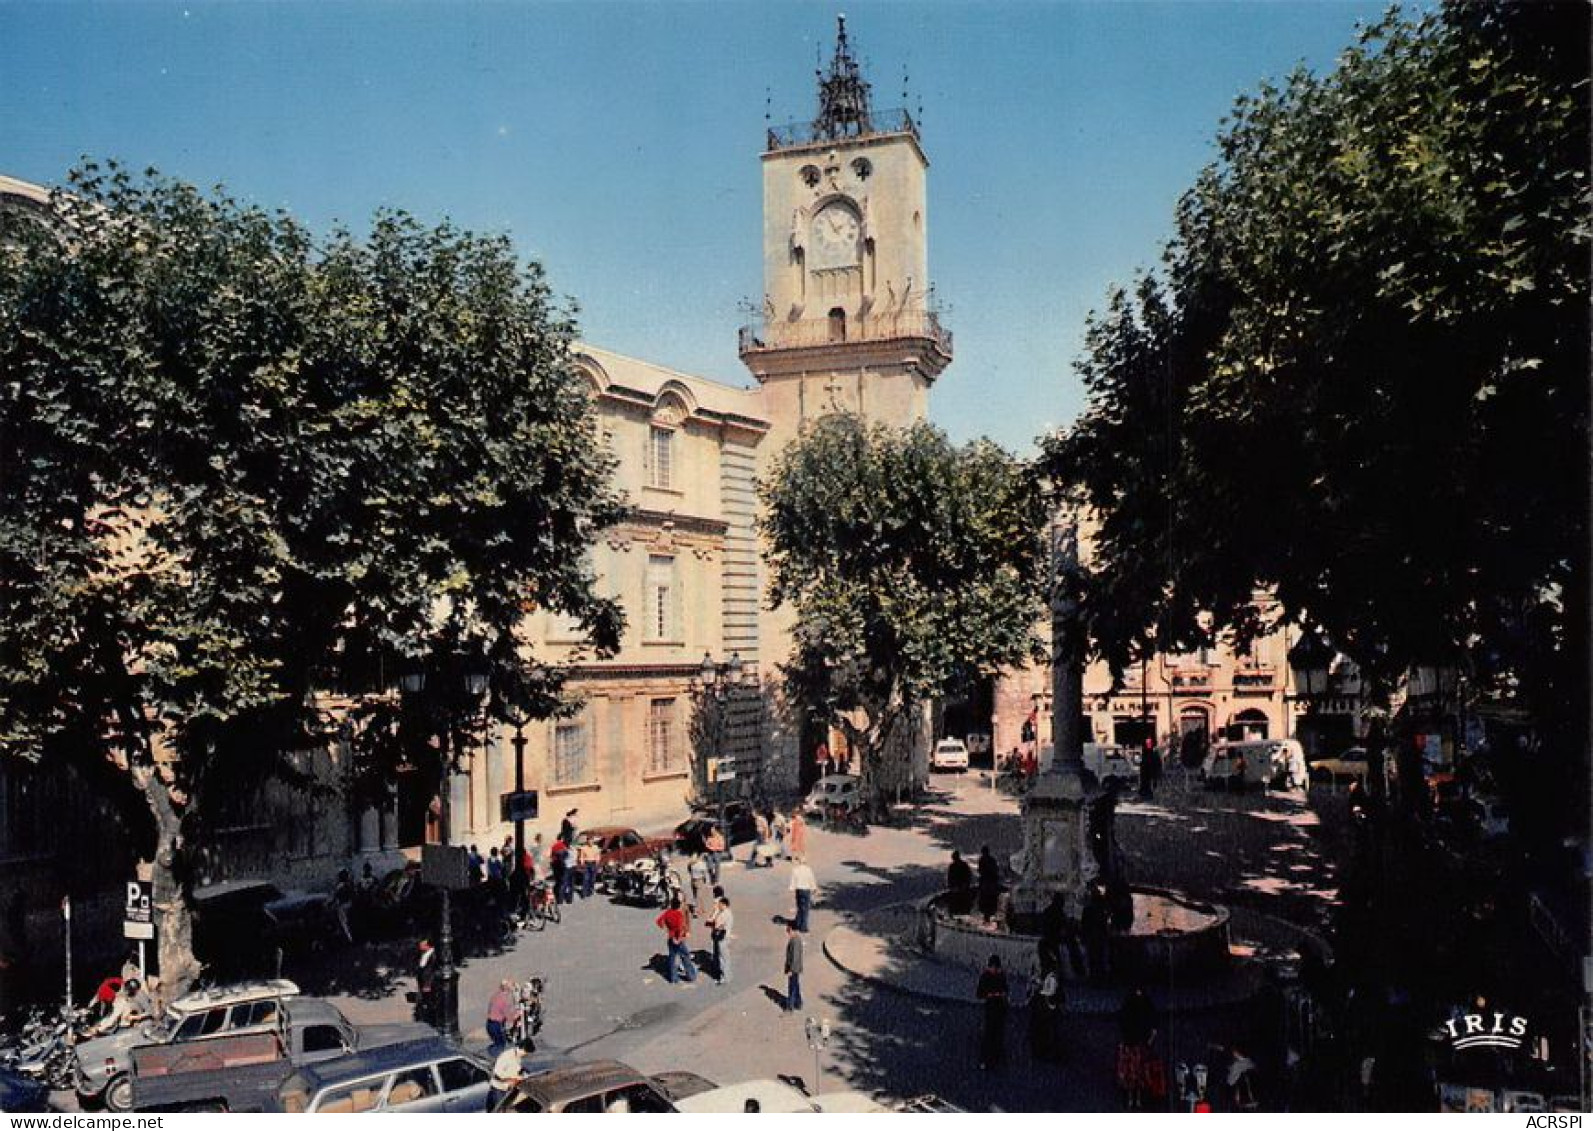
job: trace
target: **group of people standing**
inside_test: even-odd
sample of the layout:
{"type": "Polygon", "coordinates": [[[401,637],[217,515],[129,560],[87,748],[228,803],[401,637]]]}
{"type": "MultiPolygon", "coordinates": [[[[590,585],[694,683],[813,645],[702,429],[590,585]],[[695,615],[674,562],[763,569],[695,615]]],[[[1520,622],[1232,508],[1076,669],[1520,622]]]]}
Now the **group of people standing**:
{"type": "Polygon", "coordinates": [[[555,900],[562,904],[573,903],[577,895],[587,899],[594,895],[602,850],[595,842],[579,840],[577,824],[579,809],[571,809],[564,815],[557,835],[551,846],[545,846],[543,834],[537,833],[517,851],[514,836],[506,837],[501,848],[494,846],[484,858],[477,845],[469,848],[470,877],[473,884],[484,884],[506,913],[524,914],[534,884],[543,879],[550,885],[555,900]]]}
{"type": "MultiPolygon", "coordinates": [[[[671,984],[695,982],[699,972],[691,945],[693,924],[700,919],[710,935],[712,977],[720,986],[731,981],[730,942],[736,918],[720,874],[720,858],[730,858],[717,827],[704,834],[704,852],[693,858],[687,869],[691,880],[691,899],[675,896],[654,923],[666,936],[665,976],[671,984]],[[704,909],[703,889],[711,887],[712,904],[704,909]]],[[[804,941],[818,889],[816,874],[806,858],[807,828],[799,810],[786,820],[767,810],[756,815],[755,845],[746,863],[750,869],[769,856],[771,847],[791,860],[788,887],[794,906],[786,925],[783,971],[786,979],[785,1012],[802,1008],[801,979],[804,967],[804,941]]]]}

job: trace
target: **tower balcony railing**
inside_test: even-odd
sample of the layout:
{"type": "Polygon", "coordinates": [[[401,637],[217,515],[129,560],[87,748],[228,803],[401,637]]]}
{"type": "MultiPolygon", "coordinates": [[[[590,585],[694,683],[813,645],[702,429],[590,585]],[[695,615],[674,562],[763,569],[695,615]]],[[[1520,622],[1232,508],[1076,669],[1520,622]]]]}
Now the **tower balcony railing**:
{"type": "Polygon", "coordinates": [[[767,129],[767,147],[770,152],[819,144],[887,134],[906,133],[919,138],[918,126],[908,109],[900,108],[868,113],[863,120],[844,130],[823,127],[812,121],[797,122],[767,129]]]}
{"type": "Polygon", "coordinates": [[[922,310],[904,310],[870,315],[857,319],[843,320],[832,318],[774,321],[763,320],[741,327],[739,333],[740,354],[744,356],[757,352],[863,342],[879,342],[908,339],[927,339],[948,357],[952,354],[953,334],[942,326],[937,312],[922,310]]]}

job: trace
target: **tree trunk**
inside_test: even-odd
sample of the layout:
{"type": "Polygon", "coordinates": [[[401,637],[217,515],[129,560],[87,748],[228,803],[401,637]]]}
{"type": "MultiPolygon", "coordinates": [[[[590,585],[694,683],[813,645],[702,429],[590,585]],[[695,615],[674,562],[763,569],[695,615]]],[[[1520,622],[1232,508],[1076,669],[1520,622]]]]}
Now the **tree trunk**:
{"type": "Polygon", "coordinates": [[[156,842],[152,860],[153,908],[159,960],[161,1002],[170,1002],[185,992],[199,976],[200,968],[193,950],[192,917],[184,889],[187,873],[185,866],[180,816],[168,785],[154,767],[135,771],[135,779],[148,804],[156,826],[156,842]]]}

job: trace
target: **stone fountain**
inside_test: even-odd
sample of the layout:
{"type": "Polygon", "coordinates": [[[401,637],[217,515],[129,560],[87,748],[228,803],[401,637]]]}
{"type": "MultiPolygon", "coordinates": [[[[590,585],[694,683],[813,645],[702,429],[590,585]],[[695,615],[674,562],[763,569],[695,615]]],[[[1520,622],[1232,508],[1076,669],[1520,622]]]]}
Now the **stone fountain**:
{"type": "Polygon", "coordinates": [[[1041,770],[1021,805],[1022,847],[1012,860],[1016,879],[1007,898],[1004,920],[992,925],[947,914],[944,897],[933,898],[924,909],[926,928],[920,932],[921,943],[938,957],[981,969],[991,954],[1001,954],[1004,968],[1033,976],[1037,971],[1043,919],[1058,900],[1064,916],[1077,924],[1097,883],[1116,896],[1121,909],[1107,945],[1113,983],[1165,978],[1215,978],[1224,973],[1230,960],[1228,911],[1167,890],[1128,886],[1115,851],[1115,793],[1102,789],[1083,765],[1082,674],[1084,647],[1072,581],[1078,569],[1077,520],[1058,521],[1052,528],[1053,758],[1041,770]]]}

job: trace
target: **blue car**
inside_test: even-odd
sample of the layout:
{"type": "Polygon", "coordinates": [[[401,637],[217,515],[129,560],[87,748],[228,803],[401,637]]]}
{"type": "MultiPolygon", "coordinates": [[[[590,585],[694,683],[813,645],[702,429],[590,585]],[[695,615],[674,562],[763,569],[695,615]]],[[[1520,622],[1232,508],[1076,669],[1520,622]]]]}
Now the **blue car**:
{"type": "Polygon", "coordinates": [[[50,1092],[45,1083],[0,1067],[0,1113],[40,1113],[49,1111],[48,1103],[50,1092]]]}
{"type": "Polygon", "coordinates": [[[463,1049],[442,1037],[393,1044],[304,1067],[284,1079],[267,1110],[289,1113],[430,1112],[485,1112],[491,1071],[484,1055],[463,1049]]]}

